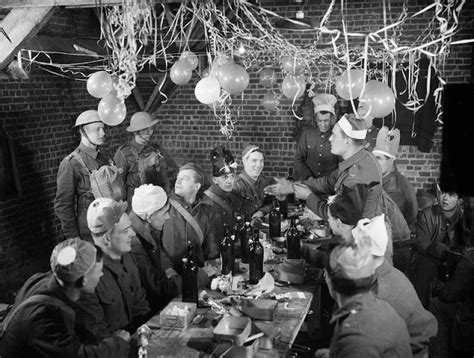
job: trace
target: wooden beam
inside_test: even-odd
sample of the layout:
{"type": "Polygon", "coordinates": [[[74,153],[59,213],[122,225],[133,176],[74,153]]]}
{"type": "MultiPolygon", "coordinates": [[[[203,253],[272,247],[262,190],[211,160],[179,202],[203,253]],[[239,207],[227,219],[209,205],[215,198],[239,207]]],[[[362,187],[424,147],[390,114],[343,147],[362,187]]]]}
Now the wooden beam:
{"type": "Polygon", "coordinates": [[[163,84],[163,76],[165,75],[161,75],[150,96],[148,99],[146,104],[144,108],[144,111],[148,111],[150,109],[156,98],[160,92],[160,86],[164,85],[163,84]]]}
{"type": "Polygon", "coordinates": [[[12,9],[0,24],[7,36],[0,34],[0,70],[7,66],[21,48],[24,42],[34,36],[49,19],[52,15],[54,11],[53,7],[49,6],[49,7],[25,8],[21,9],[12,9]]]}
{"type": "Polygon", "coordinates": [[[137,85],[132,89],[132,92],[137,103],[141,111],[144,111],[145,107],[144,100],[142,95],[137,85]]]}
{"type": "MultiPolygon", "coordinates": [[[[55,0],[0,0],[0,8],[22,8],[39,7],[43,7],[62,6],[75,8],[84,7],[96,7],[118,5],[122,5],[122,0],[55,0]]],[[[155,4],[166,3],[164,4],[173,3],[180,3],[184,0],[153,0],[155,4]]]]}

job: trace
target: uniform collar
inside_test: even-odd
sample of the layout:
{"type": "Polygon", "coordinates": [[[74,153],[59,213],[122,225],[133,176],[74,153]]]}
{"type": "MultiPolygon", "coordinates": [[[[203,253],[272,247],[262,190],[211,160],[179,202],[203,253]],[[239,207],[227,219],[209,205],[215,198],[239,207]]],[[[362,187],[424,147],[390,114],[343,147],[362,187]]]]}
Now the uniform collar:
{"type": "Polygon", "coordinates": [[[127,254],[123,254],[121,258],[116,260],[107,255],[104,255],[103,261],[104,263],[104,267],[106,267],[116,275],[116,276],[120,276],[126,269],[124,264],[125,260],[127,254]]]}
{"type": "Polygon", "coordinates": [[[343,319],[349,315],[354,314],[361,310],[365,309],[371,305],[375,300],[375,296],[370,292],[354,295],[348,303],[342,307],[337,309],[334,313],[329,323],[332,324],[340,319],[343,319]]]}
{"type": "Polygon", "coordinates": [[[378,267],[375,269],[375,273],[377,279],[378,278],[385,275],[391,271],[393,267],[384,259],[383,263],[378,267]]]}
{"type": "Polygon", "coordinates": [[[339,165],[339,172],[342,172],[349,168],[361,160],[367,155],[367,151],[362,147],[361,149],[346,160],[342,161],[339,165]]]}
{"type": "Polygon", "coordinates": [[[81,142],[79,145],[78,149],[93,158],[96,159],[99,152],[96,150],[92,148],[86,146],[81,142]]]}
{"type": "Polygon", "coordinates": [[[139,153],[148,145],[146,144],[139,144],[135,139],[135,137],[133,137],[130,143],[131,146],[135,148],[138,152],[139,153]]]}

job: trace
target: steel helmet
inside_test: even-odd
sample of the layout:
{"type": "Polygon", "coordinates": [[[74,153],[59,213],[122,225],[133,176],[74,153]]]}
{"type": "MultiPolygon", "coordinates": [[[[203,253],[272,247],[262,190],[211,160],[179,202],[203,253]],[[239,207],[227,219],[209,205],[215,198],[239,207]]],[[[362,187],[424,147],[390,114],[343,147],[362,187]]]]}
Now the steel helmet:
{"type": "Polygon", "coordinates": [[[102,122],[100,118],[97,110],[86,110],[79,115],[76,120],[74,127],[76,127],[96,122],[102,122]]]}
{"type": "Polygon", "coordinates": [[[139,131],[153,126],[159,121],[157,120],[153,120],[150,114],[146,112],[137,112],[131,116],[130,125],[126,130],[129,132],[134,132],[139,131]]]}

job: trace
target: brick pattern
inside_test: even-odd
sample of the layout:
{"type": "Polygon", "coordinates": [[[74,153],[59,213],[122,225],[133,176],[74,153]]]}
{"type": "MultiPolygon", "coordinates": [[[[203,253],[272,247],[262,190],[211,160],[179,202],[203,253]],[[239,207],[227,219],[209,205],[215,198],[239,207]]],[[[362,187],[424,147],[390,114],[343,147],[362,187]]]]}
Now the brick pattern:
{"type": "MultiPolygon", "coordinates": [[[[25,278],[34,272],[47,269],[51,249],[60,237],[59,223],[54,214],[52,202],[55,194],[57,168],[62,158],[75,148],[78,143],[78,136],[71,127],[77,115],[84,110],[96,108],[98,101],[87,93],[85,82],[69,80],[32,68],[29,80],[1,80],[0,85],[0,121],[13,138],[17,146],[23,196],[0,202],[0,300],[11,300],[11,290],[17,288],[25,278]]],[[[190,83],[180,87],[171,98],[159,108],[156,114],[160,121],[157,137],[171,153],[179,163],[194,162],[200,164],[210,173],[209,150],[217,144],[222,144],[231,149],[240,162],[240,152],[247,143],[255,143],[262,147],[266,154],[265,173],[269,175],[284,175],[292,162],[295,144],[291,136],[295,122],[290,100],[282,97],[279,113],[268,113],[260,103],[267,90],[259,84],[257,73],[250,73],[250,85],[243,96],[234,96],[236,126],[233,138],[229,142],[221,135],[211,109],[195,100],[194,87],[200,77],[195,72],[190,83]]],[[[412,181],[416,188],[428,187],[439,175],[441,140],[441,129],[435,135],[435,145],[430,153],[419,153],[415,147],[402,147],[398,166],[412,181]]],[[[90,31],[99,31],[95,16],[90,9],[58,9],[52,19],[41,31],[41,35],[78,37],[90,35],[90,31]]],[[[378,29],[383,25],[380,8],[381,1],[348,1],[347,22],[351,31],[366,31],[378,29]]],[[[469,82],[472,51],[470,45],[452,47],[443,69],[445,78],[450,82],[469,82]]],[[[134,100],[130,97],[127,101],[128,114],[124,123],[107,131],[111,151],[129,138],[125,129],[129,122],[130,114],[137,110],[134,100]]],[[[472,37],[474,33],[472,24],[473,6],[469,6],[459,21],[465,26],[457,38],[472,37]]],[[[320,0],[305,6],[306,15],[321,18],[329,4],[329,0],[320,0]]],[[[278,2],[271,9],[281,14],[294,15],[295,10],[286,0],[278,2]]],[[[292,34],[292,41],[303,46],[311,41],[312,35],[292,34]]],[[[427,24],[412,22],[406,32],[414,36],[425,28],[427,24]]],[[[328,26],[340,27],[339,9],[335,9],[328,26]]],[[[393,12],[404,3],[391,1],[393,12]]],[[[419,0],[420,5],[413,5],[414,10],[422,8],[424,1],[419,0]]],[[[151,86],[143,91],[145,96],[151,92],[151,86]]],[[[274,90],[279,91],[276,84],[274,90]]]]}

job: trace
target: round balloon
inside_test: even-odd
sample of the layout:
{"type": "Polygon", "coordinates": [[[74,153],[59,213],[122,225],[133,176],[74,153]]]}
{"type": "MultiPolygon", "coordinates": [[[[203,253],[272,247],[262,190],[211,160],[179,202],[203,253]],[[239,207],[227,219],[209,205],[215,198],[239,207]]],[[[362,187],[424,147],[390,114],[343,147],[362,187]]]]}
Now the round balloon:
{"type": "Polygon", "coordinates": [[[395,97],[393,91],[385,84],[379,81],[375,80],[371,80],[366,83],[364,92],[359,100],[359,108],[363,107],[359,113],[362,114],[367,115],[367,114],[376,118],[381,118],[390,114],[393,110],[395,106],[395,97]]]}
{"type": "Polygon", "coordinates": [[[347,100],[355,99],[360,96],[365,80],[363,71],[356,69],[350,69],[348,72],[347,70],[336,80],[336,91],[339,96],[344,99],[347,100]],[[350,74],[350,80],[348,79],[350,74]]]}
{"type": "Polygon", "coordinates": [[[264,96],[262,100],[262,104],[267,111],[274,111],[278,110],[279,100],[278,96],[272,91],[268,91],[264,96]]]}
{"type": "Polygon", "coordinates": [[[189,67],[193,70],[197,68],[199,63],[199,62],[198,58],[194,52],[190,51],[185,51],[181,54],[180,59],[181,60],[186,61],[189,63],[189,67]]]}
{"type": "Polygon", "coordinates": [[[210,104],[214,102],[219,98],[221,89],[219,82],[216,78],[212,77],[202,78],[196,85],[195,90],[195,95],[198,100],[199,101],[204,104],[210,104]]]}
{"type": "Polygon", "coordinates": [[[112,79],[109,73],[105,71],[94,72],[88,79],[87,82],[87,91],[94,97],[98,98],[102,98],[107,95],[111,92],[113,88],[112,79]]]}
{"type": "Polygon", "coordinates": [[[170,77],[173,82],[178,85],[183,85],[189,82],[192,76],[192,70],[189,65],[189,63],[185,60],[180,60],[176,62],[175,62],[171,68],[170,73],[170,77]]]}
{"type": "Polygon", "coordinates": [[[260,82],[263,86],[268,88],[273,86],[275,79],[276,75],[275,74],[275,70],[272,68],[268,68],[268,67],[263,69],[260,73],[259,78],[260,82]]]}
{"type": "Polygon", "coordinates": [[[302,60],[297,57],[293,57],[288,55],[281,57],[281,66],[283,71],[290,74],[297,75],[302,73],[304,69],[305,65],[305,64],[302,60]]]}
{"type": "Polygon", "coordinates": [[[124,102],[119,100],[114,94],[110,94],[101,99],[98,106],[98,111],[100,119],[106,124],[110,126],[115,126],[123,122],[126,116],[126,107],[124,102]]]}
{"type": "Polygon", "coordinates": [[[239,65],[232,63],[233,64],[222,65],[218,70],[217,74],[217,78],[222,88],[227,91],[231,94],[237,94],[242,92],[248,87],[249,83],[249,76],[245,68],[239,65]]]}
{"type": "Polygon", "coordinates": [[[297,76],[287,75],[284,79],[282,83],[282,93],[288,98],[293,100],[293,99],[301,97],[304,93],[306,86],[305,79],[301,76],[297,76]]]}
{"type": "Polygon", "coordinates": [[[201,78],[204,78],[209,76],[211,71],[210,68],[211,67],[207,67],[202,71],[201,76],[201,78]]]}

